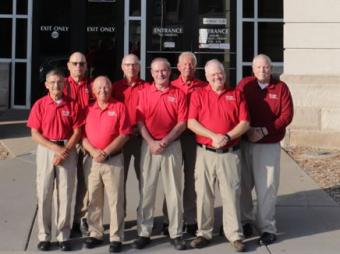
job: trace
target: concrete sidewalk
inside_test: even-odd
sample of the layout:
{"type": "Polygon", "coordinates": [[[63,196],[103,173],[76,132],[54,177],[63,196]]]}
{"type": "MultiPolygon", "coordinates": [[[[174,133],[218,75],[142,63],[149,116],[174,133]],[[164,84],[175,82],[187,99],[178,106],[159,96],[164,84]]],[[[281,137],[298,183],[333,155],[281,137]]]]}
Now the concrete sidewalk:
{"type": "MultiPolygon", "coordinates": [[[[286,153],[282,150],[281,173],[281,183],[279,191],[279,200],[277,206],[277,219],[279,232],[278,241],[274,244],[267,247],[259,247],[256,243],[257,236],[247,240],[247,248],[249,253],[287,253],[291,254],[298,253],[304,254],[339,253],[340,247],[340,207],[306,175],[286,153]]],[[[0,142],[10,149],[12,158],[0,162],[0,253],[42,253],[36,250],[37,243],[35,213],[36,209],[35,182],[35,145],[30,139],[28,130],[24,127],[25,123],[16,119],[6,123],[0,116],[0,142]]],[[[158,195],[156,207],[156,225],[151,246],[143,250],[132,250],[130,244],[136,236],[135,228],[136,211],[139,195],[136,178],[133,170],[130,170],[127,194],[127,212],[125,238],[123,253],[176,253],[166,237],[160,236],[161,222],[162,195],[158,195]]],[[[221,219],[221,209],[219,196],[217,197],[215,207],[215,235],[210,246],[200,250],[188,249],[185,253],[235,253],[223,237],[218,236],[218,231],[221,219]]],[[[106,234],[106,244],[101,247],[90,250],[82,248],[83,239],[74,239],[74,253],[108,253],[108,235],[106,234]]],[[[104,224],[108,225],[107,211],[106,207],[104,224]]],[[[53,252],[60,253],[56,245],[53,252]]],[[[160,193],[162,187],[160,183],[158,193],[160,193]]],[[[189,236],[185,235],[186,239],[191,240],[189,236]]]]}

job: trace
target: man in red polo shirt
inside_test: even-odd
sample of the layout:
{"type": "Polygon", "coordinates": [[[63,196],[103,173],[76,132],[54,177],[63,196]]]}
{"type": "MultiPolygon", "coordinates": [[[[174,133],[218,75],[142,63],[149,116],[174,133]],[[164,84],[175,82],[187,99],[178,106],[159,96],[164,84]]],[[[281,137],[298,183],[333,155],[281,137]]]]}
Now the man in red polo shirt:
{"type": "MultiPolygon", "coordinates": [[[[125,191],[126,189],[126,184],[130,162],[133,155],[134,159],[134,167],[137,178],[139,182],[140,174],[140,154],[142,139],[137,128],[136,111],[140,91],[143,89],[146,83],[145,81],[139,78],[140,66],[139,60],[137,56],[133,54],[129,54],[124,56],[122,60],[121,67],[125,78],[113,83],[112,88],[112,93],[114,98],[124,103],[127,108],[129,117],[130,123],[133,129],[133,134],[129,140],[124,146],[123,150],[124,162],[124,177],[125,191]]],[[[126,209],[126,193],[125,195],[125,211],[126,209]]]]}
{"type": "Polygon", "coordinates": [[[254,77],[247,77],[241,80],[237,87],[244,95],[249,107],[251,126],[242,145],[242,193],[241,200],[243,229],[246,237],[252,236],[252,228],[251,224],[255,221],[253,211],[253,205],[251,192],[254,187],[257,195],[256,224],[261,236],[259,240],[259,245],[267,245],[273,243],[276,239],[276,235],[277,231],[275,217],[275,209],[277,193],[279,185],[280,163],[280,142],[283,138],[285,134],[285,129],[292,120],[293,114],[293,104],[290,92],[286,84],[278,79],[274,79],[271,75],[272,68],[270,59],[267,55],[260,54],[254,58],[252,66],[254,77]]]}
{"type": "Polygon", "coordinates": [[[38,249],[45,251],[50,249],[51,233],[51,223],[53,190],[55,189],[55,199],[56,235],[61,251],[67,251],[71,250],[70,242],[67,241],[70,235],[71,213],[71,204],[76,172],[77,155],[74,147],[80,138],[82,121],[80,121],[78,104],[67,97],[63,96],[64,76],[60,71],[52,70],[47,73],[45,85],[50,93],[37,101],[32,108],[28,120],[27,126],[31,128],[32,138],[38,144],[36,157],[37,169],[37,186],[38,208],[37,221],[38,219],[38,249]]]}
{"type": "MultiPolygon", "coordinates": [[[[66,79],[66,83],[64,87],[64,94],[69,97],[78,102],[79,106],[82,111],[86,110],[89,104],[93,102],[94,98],[91,91],[91,83],[90,79],[86,76],[87,70],[87,63],[84,54],[79,52],[75,52],[70,55],[67,65],[70,75],[66,79]]],[[[77,173],[76,202],[75,203],[74,215],[72,231],[73,236],[81,234],[87,235],[88,231],[87,218],[88,195],[86,185],[87,180],[84,178],[86,177],[84,173],[83,166],[84,155],[82,147],[78,144],[77,149],[78,154],[77,173]]]]}
{"type": "MultiPolygon", "coordinates": [[[[197,228],[196,215],[196,196],[194,182],[194,173],[196,157],[196,147],[195,134],[187,128],[182,134],[180,138],[183,155],[184,169],[184,185],[183,198],[184,218],[185,228],[186,232],[194,236],[195,236],[197,228]]],[[[195,74],[197,63],[196,56],[191,52],[182,52],[178,58],[177,68],[180,73],[177,79],[171,82],[172,85],[182,90],[187,95],[188,106],[190,102],[190,97],[193,91],[205,87],[208,83],[195,78],[195,74]]]]}
{"type": "Polygon", "coordinates": [[[126,108],[124,104],[112,98],[112,86],[110,81],[107,77],[99,76],[94,80],[93,87],[93,92],[96,96],[97,102],[90,106],[86,117],[84,138],[82,143],[85,149],[89,154],[84,164],[85,171],[89,172],[88,179],[89,202],[88,211],[89,238],[85,242],[87,248],[92,248],[102,243],[104,231],[103,224],[104,194],[104,189],[106,191],[110,213],[110,252],[120,252],[122,246],[124,223],[124,174],[122,148],[131,133],[131,129],[126,108]]]}
{"type": "Polygon", "coordinates": [[[241,181],[239,144],[240,136],[248,130],[249,126],[248,112],[246,104],[239,92],[225,85],[226,79],[223,65],[218,60],[214,59],[207,62],[205,66],[205,74],[210,86],[194,92],[191,97],[188,121],[188,128],[192,130],[196,134],[197,150],[197,155],[195,171],[195,186],[197,198],[197,221],[198,225],[197,236],[191,243],[192,248],[201,248],[207,245],[212,237],[214,216],[215,183],[218,182],[223,208],[223,226],[225,235],[235,250],[241,252],[245,250],[243,242],[243,236],[240,218],[240,198],[241,190],[240,185],[241,181]]]}
{"type": "Polygon", "coordinates": [[[169,81],[171,71],[169,62],[164,58],[155,58],[151,64],[151,74],[155,82],[141,91],[137,111],[137,118],[141,134],[143,138],[141,154],[141,174],[140,189],[141,193],[137,221],[138,238],[134,242],[133,246],[140,250],[150,243],[150,238],[153,225],[153,216],[157,185],[159,176],[161,174],[168,209],[169,223],[169,234],[171,239],[171,243],[176,249],[181,250],[186,248],[185,242],[182,239],[182,219],[183,215],[182,186],[183,173],[181,168],[182,164],[182,153],[180,143],[178,138],[186,127],[187,109],[185,94],[180,90],[172,86],[169,81]]]}

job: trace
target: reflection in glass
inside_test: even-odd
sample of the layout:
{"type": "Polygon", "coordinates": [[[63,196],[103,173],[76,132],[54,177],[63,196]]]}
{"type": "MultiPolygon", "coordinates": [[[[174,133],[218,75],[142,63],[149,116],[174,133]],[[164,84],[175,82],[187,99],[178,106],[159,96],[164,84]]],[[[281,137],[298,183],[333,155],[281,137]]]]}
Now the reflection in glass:
{"type": "Polygon", "coordinates": [[[259,44],[258,52],[266,54],[271,58],[273,62],[283,62],[283,23],[281,22],[271,23],[259,22],[258,27],[258,46],[259,44]]]}
{"type": "Polygon", "coordinates": [[[140,21],[130,21],[129,36],[129,53],[132,53],[136,55],[140,58],[140,44],[141,36],[140,32],[141,30],[140,21]]]}
{"type": "Polygon", "coordinates": [[[16,58],[26,58],[27,53],[27,47],[26,49],[27,43],[27,20],[25,19],[17,19],[16,28],[16,58]]]}
{"type": "Polygon", "coordinates": [[[141,16],[141,0],[130,0],[130,11],[129,15],[132,16],[141,16]]]}
{"type": "Polygon", "coordinates": [[[244,22],[243,25],[243,61],[247,62],[252,61],[252,60],[254,56],[254,23],[250,22],[244,22]]]}
{"type": "Polygon", "coordinates": [[[12,20],[7,18],[2,18],[4,19],[0,19],[0,36],[1,40],[0,53],[0,58],[11,58],[11,54],[12,34],[12,20]]]}
{"type": "Polygon", "coordinates": [[[15,66],[15,81],[14,88],[15,86],[14,93],[14,104],[17,105],[21,105],[25,106],[26,104],[26,63],[16,63],[15,66]]]}

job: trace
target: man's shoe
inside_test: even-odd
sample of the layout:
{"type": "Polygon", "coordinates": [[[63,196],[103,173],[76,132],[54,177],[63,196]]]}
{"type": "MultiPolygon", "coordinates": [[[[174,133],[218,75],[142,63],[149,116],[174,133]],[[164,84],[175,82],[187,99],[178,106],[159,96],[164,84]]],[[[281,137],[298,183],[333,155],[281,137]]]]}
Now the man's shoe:
{"type": "Polygon", "coordinates": [[[219,230],[219,234],[220,236],[224,236],[224,234],[223,225],[221,225],[219,230]]]}
{"type": "Polygon", "coordinates": [[[137,236],[139,237],[133,242],[132,247],[136,249],[142,249],[151,242],[151,239],[148,237],[137,236]]]}
{"type": "Polygon", "coordinates": [[[169,233],[168,228],[169,224],[167,223],[163,223],[162,232],[163,235],[168,236],[169,236],[169,233]]]}
{"type": "Polygon", "coordinates": [[[258,242],[259,245],[269,245],[275,242],[277,238],[275,234],[270,233],[266,232],[264,232],[259,239],[258,242]]]}
{"type": "Polygon", "coordinates": [[[42,251],[46,251],[50,250],[51,244],[49,241],[40,241],[37,246],[38,249],[42,251]]]}
{"type": "Polygon", "coordinates": [[[196,236],[196,232],[198,228],[196,223],[194,224],[186,224],[186,233],[187,233],[193,236],[196,236]]]}
{"type": "Polygon", "coordinates": [[[244,237],[247,238],[251,237],[253,235],[253,231],[252,226],[250,223],[247,223],[242,226],[244,237]]]}
{"type": "Polygon", "coordinates": [[[82,234],[80,228],[80,224],[78,223],[73,223],[70,235],[71,238],[79,237],[83,235],[82,234]]]}
{"type": "Polygon", "coordinates": [[[71,243],[67,241],[61,241],[63,242],[59,242],[59,249],[62,251],[71,251],[72,247],[71,249],[71,243]]]}
{"type": "Polygon", "coordinates": [[[89,227],[87,221],[87,219],[86,218],[82,218],[81,221],[80,226],[79,228],[82,236],[84,237],[89,236],[89,227]]]}
{"type": "Polygon", "coordinates": [[[171,244],[176,248],[174,249],[181,250],[185,250],[187,248],[186,245],[185,241],[180,237],[175,237],[177,238],[174,238],[170,240],[171,244]]]}
{"type": "Polygon", "coordinates": [[[192,240],[190,244],[192,248],[199,248],[199,249],[207,246],[210,242],[211,241],[201,236],[199,236],[197,237],[193,240],[192,240]]]}
{"type": "Polygon", "coordinates": [[[109,251],[110,253],[114,253],[121,252],[122,248],[122,243],[118,241],[112,241],[110,242],[109,251]]]}
{"type": "Polygon", "coordinates": [[[239,252],[244,252],[245,250],[245,245],[241,240],[237,240],[233,242],[231,242],[231,244],[236,251],[239,252]]]}
{"type": "Polygon", "coordinates": [[[92,237],[88,237],[85,242],[85,244],[86,248],[91,249],[100,245],[104,242],[103,241],[99,239],[92,237]]]}

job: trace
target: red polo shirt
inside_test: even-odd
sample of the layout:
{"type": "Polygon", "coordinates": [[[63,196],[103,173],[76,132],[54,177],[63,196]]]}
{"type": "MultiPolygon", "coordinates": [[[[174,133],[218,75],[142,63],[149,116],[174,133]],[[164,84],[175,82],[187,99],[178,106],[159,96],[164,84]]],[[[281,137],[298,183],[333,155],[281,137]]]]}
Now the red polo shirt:
{"type": "Polygon", "coordinates": [[[27,124],[27,127],[37,129],[41,133],[44,138],[51,140],[62,140],[69,139],[73,133],[73,129],[80,127],[84,123],[79,113],[79,108],[78,104],[74,101],[67,97],[64,97],[61,103],[57,105],[48,94],[37,101],[33,106],[30,113],[27,124]]]}
{"type": "Polygon", "coordinates": [[[171,84],[176,87],[182,90],[185,94],[190,96],[190,94],[194,91],[198,89],[200,89],[208,85],[208,83],[197,79],[191,80],[193,81],[184,82],[182,76],[180,75],[177,79],[172,81],[171,84]]]}
{"type": "Polygon", "coordinates": [[[161,91],[156,88],[154,84],[150,85],[147,85],[140,93],[139,103],[137,109],[137,120],[143,123],[146,127],[149,133],[153,139],[159,140],[163,138],[174,128],[177,123],[184,122],[187,120],[187,105],[185,95],[182,91],[175,87],[171,85],[165,90],[161,91]]]}
{"type": "Polygon", "coordinates": [[[64,94],[76,101],[82,109],[86,108],[89,104],[95,100],[94,96],[92,94],[92,90],[91,92],[92,87],[91,80],[86,78],[78,83],[70,76],[65,79],[65,83],[64,90],[63,89],[64,94]]]}
{"type": "Polygon", "coordinates": [[[124,103],[127,108],[128,113],[130,122],[133,127],[137,124],[136,110],[138,103],[139,94],[140,90],[142,90],[147,83],[143,80],[140,79],[136,81],[134,85],[133,86],[129,86],[126,79],[122,79],[118,81],[113,83],[112,88],[112,96],[119,101],[124,103]]]}
{"type": "Polygon", "coordinates": [[[236,88],[244,94],[244,97],[248,104],[250,117],[250,126],[255,127],[266,127],[269,134],[256,143],[272,143],[281,141],[285,134],[286,128],[293,118],[293,101],[287,85],[283,82],[279,80],[271,79],[268,86],[264,89],[261,89],[255,77],[246,77],[240,81],[236,88]]]}
{"type": "MultiPolygon", "coordinates": [[[[203,126],[213,132],[221,134],[225,134],[231,130],[241,121],[249,121],[248,109],[245,101],[240,92],[230,88],[226,89],[223,93],[219,94],[213,91],[210,85],[202,89],[196,91],[192,94],[190,104],[188,119],[195,119],[203,126]]],[[[210,146],[212,145],[212,139],[203,136],[196,135],[196,140],[198,143],[210,146]]],[[[228,147],[240,143],[238,138],[227,144],[228,147]]]]}
{"type": "Polygon", "coordinates": [[[104,110],[100,108],[97,102],[92,105],[88,107],[88,111],[85,122],[85,135],[89,141],[92,146],[98,149],[104,149],[116,138],[120,135],[127,135],[131,134],[131,128],[128,117],[126,108],[124,104],[114,99],[111,99],[108,105],[104,110]]]}
{"type": "Polygon", "coordinates": [[[250,124],[253,127],[266,127],[269,133],[269,134],[259,141],[257,143],[272,143],[281,141],[285,134],[285,129],[292,120],[293,116],[293,104],[290,92],[287,85],[283,81],[271,79],[269,84],[265,89],[261,89],[255,77],[246,77],[239,82],[237,89],[243,93],[248,105],[251,119],[250,124]]]}

